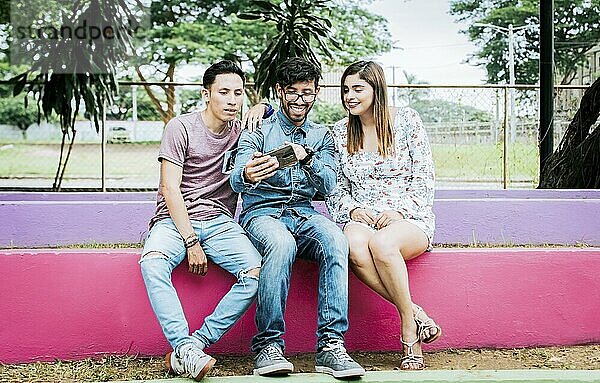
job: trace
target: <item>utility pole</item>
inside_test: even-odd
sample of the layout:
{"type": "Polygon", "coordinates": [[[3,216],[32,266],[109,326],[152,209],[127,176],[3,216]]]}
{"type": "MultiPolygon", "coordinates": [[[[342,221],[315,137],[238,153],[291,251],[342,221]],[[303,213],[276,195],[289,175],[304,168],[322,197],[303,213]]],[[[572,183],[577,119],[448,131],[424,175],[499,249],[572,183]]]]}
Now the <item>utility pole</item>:
{"type": "Polygon", "coordinates": [[[513,25],[509,24],[508,32],[509,52],[509,75],[510,93],[509,91],[510,99],[510,115],[511,119],[510,128],[510,135],[509,139],[512,144],[516,141],[517,131],[516,122],[515,99],[515,91],[514,87],[515,83],[515,69],[514,46],[514,32],[513,25]]]}
{"type": "Polygon", "coordinates": [[[514,51],[515,41],[514,32],[529,27],[528,25],[520,26],[515,28],[512,24],[509,24],[508,28],[492,24],[482,23],[475,23],[472,25],[485,28],[490,28],[507,36],[508,38],[509,57],[508,61],[509,81],[510,88],[509,90],[510,110],[505,112],[510,114],[510,132],[509,139],[511,143],[515,142],[517,134],[516,122],[515,93],[515,62],[514,51]]]}

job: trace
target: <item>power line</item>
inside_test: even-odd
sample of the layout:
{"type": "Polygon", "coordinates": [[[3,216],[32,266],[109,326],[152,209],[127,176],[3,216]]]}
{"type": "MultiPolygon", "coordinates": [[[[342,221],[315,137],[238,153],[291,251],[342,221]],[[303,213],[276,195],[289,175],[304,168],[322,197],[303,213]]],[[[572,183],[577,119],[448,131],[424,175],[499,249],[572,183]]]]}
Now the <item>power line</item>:
{"type": "Polygon", "coordinates": [[[463,43],[461,44],[450,44],[430,45],[420,46],[406,47],[402,47],[403,50],[416,49],[426,49],[431,48],[450,47],[470,46],[474,45],[472,44],[467,43],[463,43]]]}

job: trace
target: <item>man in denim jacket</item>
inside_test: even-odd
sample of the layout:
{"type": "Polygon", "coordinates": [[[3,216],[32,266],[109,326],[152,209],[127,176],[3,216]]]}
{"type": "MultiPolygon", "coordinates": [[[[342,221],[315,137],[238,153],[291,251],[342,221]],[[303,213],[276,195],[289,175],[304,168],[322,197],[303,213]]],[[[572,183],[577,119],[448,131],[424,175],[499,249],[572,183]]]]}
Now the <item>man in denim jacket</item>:
{"type": "Polygon", "coordinates": [[[278,68],[276,90],[281,109],[273,116],[263,121],[261,128],[251,133],[244,131],[240,138],[234,170],[230,179],[233,190],[242,193],[243,202],[240,222],[263,257],[257,302],[256,322],[258,330],[252,341],[252,351],[257,352],[254,373],[260,375],[276,375],[293,372],[293,365],[283,356],[284,342],[281,337],[285,330],[284,316],[292,266],[296,256],[319,262],[318,316],[316,370],[341,378],[364,376],[364,369],[347,354],[344,345],[344,335],[348,328],[348,244],[341,230],[331,221],[317,212],[310,204],[317,191],[326,196],[334,190],[336,181],[334,140],[328,130],[306,119],[319,91],[320,69],[314,64],[297,57],[286,61],[278,68]],[[292,166],[280,170],[277,158],[264,154],[285,144],[291,144],[298,161],[292,166]]]}

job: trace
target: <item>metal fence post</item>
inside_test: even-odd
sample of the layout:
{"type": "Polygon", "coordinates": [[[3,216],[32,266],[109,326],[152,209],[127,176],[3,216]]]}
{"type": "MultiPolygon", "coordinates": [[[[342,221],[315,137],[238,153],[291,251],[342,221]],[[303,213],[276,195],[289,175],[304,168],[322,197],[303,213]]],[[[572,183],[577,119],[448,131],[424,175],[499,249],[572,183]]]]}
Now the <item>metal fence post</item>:
{"type": "Polygon", "coordinates": [[[133,141],[137,140],[137,135],[138,113],[137,92],[138,85],[133,85],[132,87],[131,85],[132,103],[132,111],[133,131],[133,135],[132,139],[133,141]]]}
{"type": "Polygon", "coordinates": [[[503,189],[507,189],[508,173],[507,147],[508,133],[508,116],[509,98],[509,94],[508,87],[504,87],[504,108],[503,131],[503,167],[502,165],[503,171],[503,189]]]}
{"type": "Polygon", "coordinates": [[[106,128],[106,102],[104,99],[103,104],[103,109],[101,129],[101,137],[102,135],[101,142],[101,186],[102,192],[106,192],[106,142],[107,138],[106,131],[105,126],[106,128]]]}

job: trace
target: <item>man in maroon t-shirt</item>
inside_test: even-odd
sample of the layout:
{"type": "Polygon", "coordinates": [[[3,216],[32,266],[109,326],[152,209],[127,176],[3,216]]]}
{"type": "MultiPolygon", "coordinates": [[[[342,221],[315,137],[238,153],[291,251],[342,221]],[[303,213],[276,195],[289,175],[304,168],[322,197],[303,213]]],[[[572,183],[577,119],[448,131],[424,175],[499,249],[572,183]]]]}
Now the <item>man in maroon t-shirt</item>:
{"type": "Polygon", "coordinates": [[[257,291],[261,258],[241,227],[233,219],[237,203],[237,195],[232,191],[228,176],[223,168],[225,157],[236,147],[242,125],[236,118],[243,102],[245,77],[241,69],[231,61],[224,60],[209,67],[203,77],[203,96],[208,107],[204,110],[176,117],[168,123],[165,129],[158,157],[161,164],[161,170],[156,213],[152,219],[140,261],[141,269],[150,302],[165,336],[175,351],[166,354],[166,362],[169,369],[178,375],[188,375],[197,380],[202,379],[216,361],[202,350],[215,342],[234,325],[254,300],[257,291]],[[202,327],[190,334],[181,304],[171,280],[171,272],[187,257],[189,272],[205,276],[208,268],[207,258],[235,276],[237,281],[205,320],[202,327]]]}

